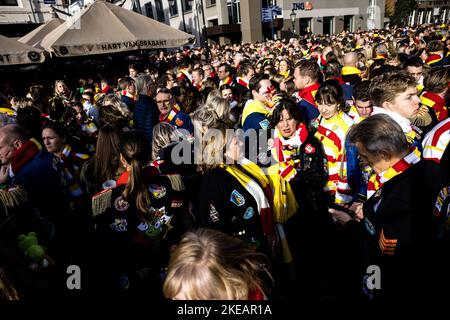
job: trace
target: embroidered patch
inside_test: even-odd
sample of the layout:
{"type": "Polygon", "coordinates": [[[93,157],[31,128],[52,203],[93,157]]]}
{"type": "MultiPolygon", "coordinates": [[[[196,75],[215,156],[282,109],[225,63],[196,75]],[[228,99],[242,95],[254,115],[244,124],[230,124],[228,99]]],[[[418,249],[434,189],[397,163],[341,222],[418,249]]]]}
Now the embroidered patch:
{"type": "Polygon", "coordinates": [[[166,215],[164,215],[159,218],[161,219],[159,219],[162,224],[166,224],[171,220],[172,216],[166,215]]]}
{"type": "Polygon", "coordinates": [[[122,211],[126,211],[130,206],[130,203],[124,200],[122,196],[119,196],[119,197],[115,199],[114,204],[115,209],[122,212],[122,211]]]}
{"type": "Polygon", "coordinates": [[[161,224],[159,220],[154,224],[156,225],[149,225],[148,229],[146,230],[145,234],[150,237],[154,237],[160,234],[162,230],[161,228],[161,224]]]}
{"type": "Polygon", "coordinates": [[[182,207],[183,204],[183,200],[172,200],[171,204],[171,208],[178,208],[182,207]]]}
{"type": "Polygon", "coordinates": [[[269,129],[270,127],[270,123],[268,119],[265,119],[260,122],[259,123],[260,127],[265,130],[269,129]]]}
{"type": "Polygon", "coordinates": [[[176,126],[180,126],[179,127],[183,125],[184,123],[181,119],[177,118],[175,121],[176,126]]]}
{"type": "Polygon", "coordinates": [[[339,127],[336,125],[335,124],[332,128],[333,131],[336,131],[339,127]]]}
{"type": "Polygon", "coordinates": [[[308,154],[314,153],[315,152],[315,148],[310,144],[307,144],[305,148],[305,152],[308,154]]]}
{"type": "Polygon", "coordinates": [[[144,231],[148,230],[149,227],[147,223],[143,222],[141,223],[137,226],[137,228],[138,230],[142,232],[146,232],[144,231]]]}
{"type": "Polygon", "coordinates": [[[398,240],[396,239],[390,239],[386,238],[384,234],[384,230],[382,228],[381,233],[379,239],[379,246],[382,253],[386,255],[394,255],[395,253],[396,247],[398,240]]]}
{"type": "Polygon", "coordinates": [[[244,219],[249,219],[253,217],[254,213],[254,209],[252,207],[248,207],[245,212],[244,215],[244,219]]]}
{"type": "Polygon", "coordinates": [[[230,201],[239,207],[239,206],[243,206],[245,204],[245,200],[244,198],[238,191],[234,190],[233,190],[231,194],[230,201]]]}
{"type": "Polygon", "coordinates": [[[219,215],[217,211],[213,205],[211,203],[210,206],[210,217],[213,222],[215,222],[219,221],[219,215]]]}
{"type": "Polygon", "coordinates": [[[149,190],[153,195],[155,199],[159,199],[165,196],[166,194],[166,189],[164,186],[160,186],[153,184],[149,186],[149,190]]]}
{"type": "Polygon", "coordinates": [[[110,224],[110,227],[117,232],[123,232],[127,231],[127,220],[125,219],[115,219],[113,223],[110,224]]]}
{"type": "Polygon", "coordinates": [[[165,215],[166,212],[165,207],[164,205],[163,207],[162,207],[158,209],[156,209],[152,207],[150,209],[150,213],[155,216],[159,218],[160,217],[164,215],[165,215]]]}

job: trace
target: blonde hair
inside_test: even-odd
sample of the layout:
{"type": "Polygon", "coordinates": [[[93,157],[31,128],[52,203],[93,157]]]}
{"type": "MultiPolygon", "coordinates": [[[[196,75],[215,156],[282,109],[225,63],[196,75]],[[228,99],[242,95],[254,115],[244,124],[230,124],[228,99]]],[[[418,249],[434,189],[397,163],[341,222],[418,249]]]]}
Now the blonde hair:
{"type": "Polygon", "coordinates": [[[265,293],[266,287],[261,279],[264,275],[270,280],[272,279],[268,270],[269,261],[266,256],[251,249],[242,241],[218,231],[209,229],[198,229],[198,230],[186,233],[170,258],[167,275],[163,287],[163,293],[166,298],[174,299],[181,292],[188,300],[244,300],[259,290],[265,293]]]}
{"type": "Polygon", "coordinates": [[[122,102],[119,96],[115,94],[109,94],[104,97],[102,102],[103,106],[109,105],[113,107],[117,110],[126,118],[131,118],[131,113],[126,104],[122,102]]]}
{"type": "Polygon", "coordinates": [[[153,129],[152,148],[152,160],[156,160],[158,158],[158,154],[160,150],[167,146],[171,143],[180,140],[179,134],[177,130],[174,126],[169,123],[162,122],[164,123],[159,123],[155,125],[153,129]]]}
{"type": "Polygon", "coordinates": [[[197,163],[199,163],[199,167],[200,171],[205,172],[212,169],[217,167],[225,163],[225,154],[227,146],[231,140],[235,135],[229,133],[233,130],[226,130],[226,126],[219,122],[212,128],[208,128],[204,135],[202,139],[202,148],[197,155],[197,163]]]}

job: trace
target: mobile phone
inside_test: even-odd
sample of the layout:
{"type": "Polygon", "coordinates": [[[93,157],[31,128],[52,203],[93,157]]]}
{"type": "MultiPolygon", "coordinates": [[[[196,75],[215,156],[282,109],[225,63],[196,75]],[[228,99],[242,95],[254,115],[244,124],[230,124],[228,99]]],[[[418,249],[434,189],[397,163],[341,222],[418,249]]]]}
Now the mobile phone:
{"type": "Polygon", "coordinates": [[[330,203],[328,207],[336,210],[344,212],[348,214],[353,218],[355,217],[355,213],[349,209],[343,206],[336,203],[330,203]]]}

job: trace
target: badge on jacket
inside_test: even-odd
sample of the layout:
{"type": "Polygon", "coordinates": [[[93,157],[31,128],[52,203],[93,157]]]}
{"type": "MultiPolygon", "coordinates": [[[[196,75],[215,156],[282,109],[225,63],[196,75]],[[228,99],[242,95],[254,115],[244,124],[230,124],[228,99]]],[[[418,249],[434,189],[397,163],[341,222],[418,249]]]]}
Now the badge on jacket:
{"type": "Polygon", "coordinates": [[[217,211],[213,205],[211,203],[210,205],[210,214],[209,214],[212,221],[215,222],[219,221],[219,215],[217,211]]]}
{"type": "Polygon", "coordinates": [[[155,199],[159,199],[165,196],[166,194],[166,189],[164,186],[160,186],[153,184],[149,186],[149,190],[153,195],[155,199]]]}
{"type": "Polygon", "coordinates": [[[310,144],[307,144],[305,148],[305,152],[308,154],[314,153],[315,152],[315,148],[310,144]]]}
{"type": "Polygon", "coordinates": [[[235,205],[239,207],[239,206],[243,206],[245,203],[245,199],[237,190],[233,190],[231,194],[230,201],[235,204],[235,205]]]}

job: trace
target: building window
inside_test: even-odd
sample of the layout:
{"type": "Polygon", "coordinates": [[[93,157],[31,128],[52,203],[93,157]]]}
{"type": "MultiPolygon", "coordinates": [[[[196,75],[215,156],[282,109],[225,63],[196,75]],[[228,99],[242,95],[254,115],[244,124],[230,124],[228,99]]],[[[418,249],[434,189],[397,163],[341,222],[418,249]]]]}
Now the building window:
{"type": "Polygon", "coordinates": [[[334,17],[324,17],[323,20],[323,34],[326,35],[330,35],[334,33],[334,17]]]}
{"type": "Polygon", "coordinates": [[[153,9],[152,8],[152,4],[149,2],[145,4],[145,9],[147,17],[154,19],[153,9]]]}
{"type": "Polygon", "coordinates": [[[0,0],[0,6],[18,6],[18,1],[16,0],[0,0]]]}
{"type": "Polygon", "coordinates": [[[216,0],[207,0],[207,4],[206,2],[207,7],[216,5],[216,0]]]}
{"type": "Polygon", "coordinates": [[[188,2],[190,1],[184,0],[182,0],[184,6],[184,10],[185,12],[189,12],[192,11],[192,5],[188,2]]]}
{"type": "Polygon", "coordinates": [[[155,4],[157,16],[157,20],[161,22],[164,22],[165,20],[164,12],[162,4],[162,0],[155,0],[155,4]]]}
{"type": "Polygon", "coordinates": [[[353,32],[353,16],[351,15],[347,15],[345,16],[344,17],[344,30],[348,32],[353,32]]]}
{"type": "Polygon", "coordinates": [[[229,17],[229,23],[232,24],[236,24],[241,23],[240,10],[240,0],[227,0],[228,11],[229,17]]]}
{"type": "Polygon", "coordinates": [[[173,16],[178,15],[178,2],[176,1],[174,1],[174,5],[169,7],[170,15],[173,16]]]}

